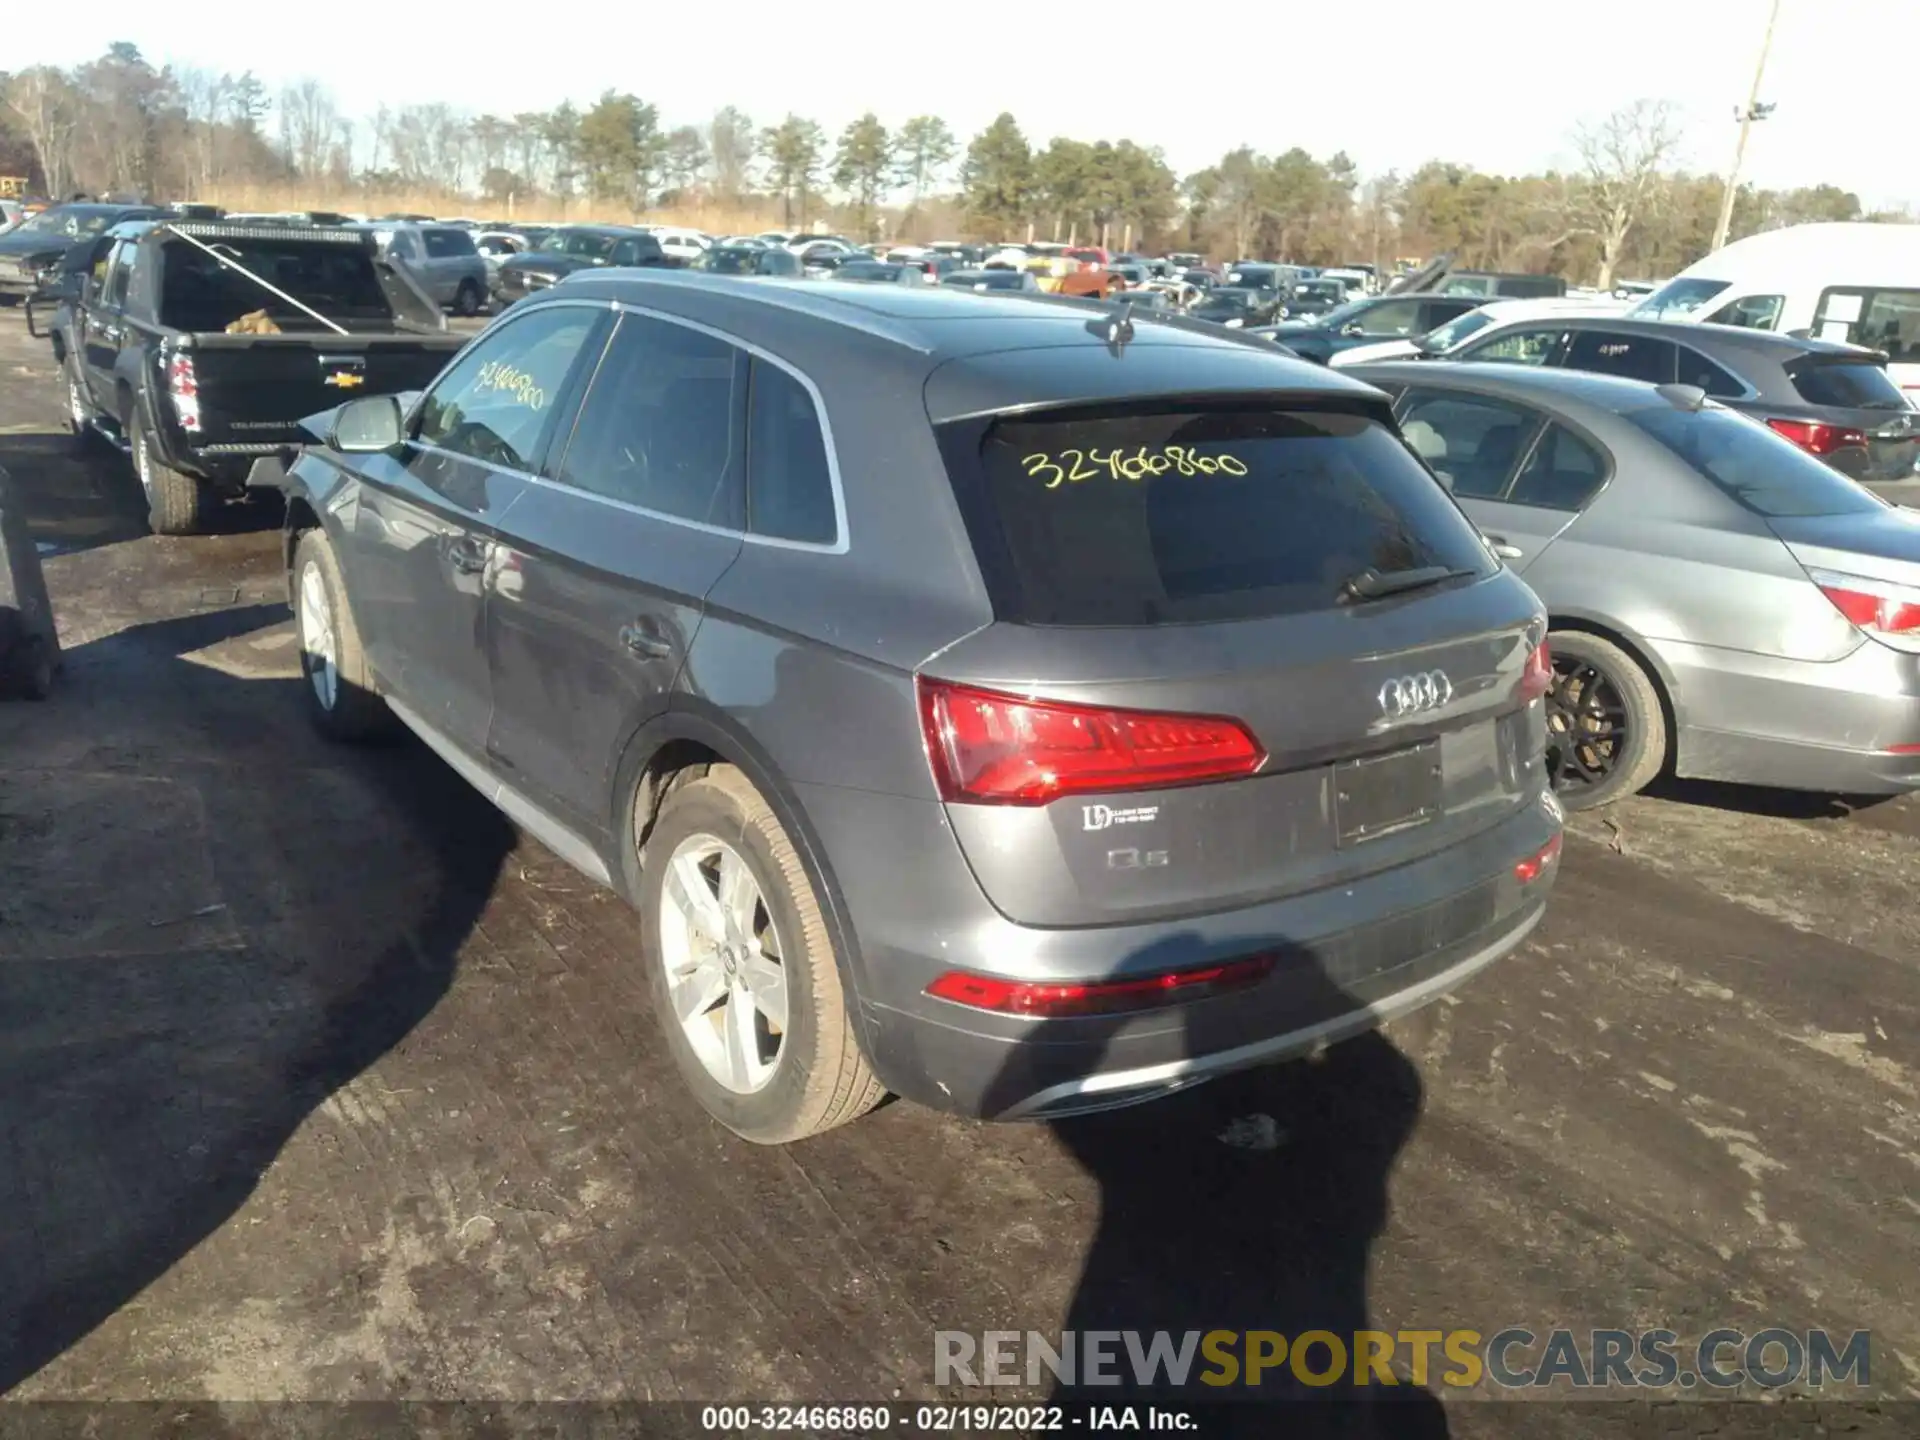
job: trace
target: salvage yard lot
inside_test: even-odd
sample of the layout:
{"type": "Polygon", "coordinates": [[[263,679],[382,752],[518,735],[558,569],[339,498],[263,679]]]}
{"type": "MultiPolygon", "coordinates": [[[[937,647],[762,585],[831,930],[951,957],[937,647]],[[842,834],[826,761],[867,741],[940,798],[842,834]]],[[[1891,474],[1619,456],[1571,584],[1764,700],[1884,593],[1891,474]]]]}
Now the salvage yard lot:
{"type": "MultiPolygon", "coordinates": [[[[680,1085],[646,1008],[635,918],[506,823],[417,742],[365,753],[326,746],[304,723],[274,526],[242,514],[208,538],[151,538],[125,462],[73,456],[48,355],[12,311],[0,315],[0,448],[43,538],[70,666],[50,703],[0,706],[0,1393],[42,1398],[644,1398],[867,1400],[932,1396],[935,1330],[1625,1328],[1872,1331],[1872,1393],[1920,1397],[1920,906],[1912,897],[1920,808],[1688,785],[1575,820],[1549,917],[1528,943],[1444,1004],[1317,1060],[1239,1076],[1154,1105],[1054,1126],[979,1126],[902,1104],[785,1151],[748,1147],[709,1121],[680,1085]]],[[[1454,1434],[1484,1423],[1471,1401],[1447,1395],[1454,1434]]],[[[1585,1424],[1556,1411],[1537,1433],[1585,1424]]]]}

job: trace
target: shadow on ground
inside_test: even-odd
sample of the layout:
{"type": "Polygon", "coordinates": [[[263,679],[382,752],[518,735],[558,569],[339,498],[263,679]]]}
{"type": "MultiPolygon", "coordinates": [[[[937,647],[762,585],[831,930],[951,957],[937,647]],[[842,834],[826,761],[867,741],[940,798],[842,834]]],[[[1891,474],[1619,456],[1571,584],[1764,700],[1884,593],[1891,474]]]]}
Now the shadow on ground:
{"type": "MultiPolygon", "coordinates": [[[[1327,1332],[1349,1362],[1357,1333],[1374,1329],[1368,1298],[1369,1251],[1387,1223],[1390,1171],[1422,1113],[1423,1088],[1415,1066],[1384,1035],[1374,1031],[1309,1058],[1252,1069],[1141,1106],[1051,1122],[1060,1143],[1100,1185],[1100,1221],[1062,1328],[1074,1332],[1170,1332],[1175,1343],[1192,1331],[1277,1332],[1291,1346],[1311,1331],[1327,1332]]],[[[1445,1412],[1428,1388],[1410,1383],[1356,1390],[1348,1378],[1327,1388],[1300,1383],[1287,1356],[1249,1384],[1245,1341],[1225,1347],[1241,1367],[1225,1386],[1201,1381],[1223,1370],[1202,1352],[1182,1383],[1136,1375],[1124,1342],[1114,1337],[1118,1385],[1060,1384],[1056,1399],[1102,1403],[1147,1399],[1223,1406],[1207,1420],[1207,1434],[1381,1437],[1386,1440],[1441,1440],[1448,1432],[1445,1412]]],[[[1302,1024],[1352,1010],[1361,1003],[1335,983],[1312,948],[1276,940],[1248,947],[1280,956],[1264,1000],[1232,996],[1188,1009],[1178,1045],[1186,1055],[1214,1052],[1244,1037],[1246,1005],[1274,1004],[1276,986],[1285,989],[1288,1013],[1302,1024]]],[[[1035,1073],[1050,1068],[1044,1045],[1018,1046],[995,1085],[994,1106],[1031,1092],[1035,1073]]],[[[1115,1021],[1075,1021],[1112,1057],[1125,1042],[1115,1021]]],[[[1325,1373],[1335,1354],[1320,1343],[1307,1350],[1305,1374],[1325,1373]]]]}
{"type": "Polygon", "coordinates": [[[508,823],[453,774],[410,743],[354,754],[325,747],[302,721],[298,680],[243,678],[210,658],[285,617],[284,606],[257,605],[140,625],[70,651],[68,673],[48,703],[0,707],[0,1034],[0,1393],[11,1389],[81,1339],[233,1215],[307,1115],[406,1036],[448,991],[457,959],[514,837],[508,823]]]}
{"type": "MultiPolygon", "coordinates": [[[[69,554],[148,535],[145,499],[128,458],[102,440],[82,444],[65,430],[54,432],[0,432],[0,468],[10,472],[31,515],[33,532],[43,555],[69,554]]],[[[281,514],[277,496],[268,495],[210,508],[205,533],[230,535],[278,525],[281,514]]]]}

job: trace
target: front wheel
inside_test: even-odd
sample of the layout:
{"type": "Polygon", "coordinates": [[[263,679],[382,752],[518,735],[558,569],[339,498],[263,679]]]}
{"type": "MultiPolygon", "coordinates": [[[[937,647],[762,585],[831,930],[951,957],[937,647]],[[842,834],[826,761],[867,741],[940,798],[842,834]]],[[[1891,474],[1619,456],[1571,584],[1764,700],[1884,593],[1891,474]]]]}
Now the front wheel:
{"type": "Polygon", "coordinates": [[[92,453],[106,447],[97,429],[96,412],[77,373],[75,364],[70,361],[64,367],[67,392],[68,422],[76,450],[83,454],[92,453]]]}
{"type": "Polygon", "coordinates": [[[768,1145],[794,1141],[852,1120],[876,1105],[885,1093],[859,1047],[848,1001],[821,909],[795,848],[763,796],[736,768],[722,765],[676,786],[667,797],[643,851],[639,905],[656,1012],[682,1079],[712,1116],[749,1141],[768,1145]]]}
{"type": "Polygon", "coordinates": [[[457,315],[464,318],[470,318],[478,314],[482,305],[482,291],[473,281],[464,281],[459,285],[454,301],[454,310],[457,315]]]}
{"type": "Polygon", "coordinates": [[[294,548],[291,585],[300,663],[307,681],[306,694],[308,714],[321,733],[335,740],[364,740],[390,732],[396,724],[384,701],[374,689],[333,547],[322,529],[303,530],[294,548]]]}
{"type": "Polygon", "coordinates": [[[1545,700],[1547,728],[1547,762],[1551,783],[1565,809],[1578,810],[1600,807],[1643,789],[1665,766],[1669,742],[1665,713],[1652,679],[1631,655],[1607,640],[1579,631],[1554,631],[1547,637],[1554,678],[1545,700]]]}

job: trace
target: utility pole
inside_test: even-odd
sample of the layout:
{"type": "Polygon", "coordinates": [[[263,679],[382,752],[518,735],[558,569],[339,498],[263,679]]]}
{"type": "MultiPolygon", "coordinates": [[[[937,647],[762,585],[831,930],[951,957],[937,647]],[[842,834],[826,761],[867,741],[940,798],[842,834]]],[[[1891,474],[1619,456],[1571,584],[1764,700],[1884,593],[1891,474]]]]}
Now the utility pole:
{"type": "Polygon", "coordinates": [[[1752,124],[1769,116],[1775,107],[1771,104],[1761,105],[1758,97],[1782,0],[1772,0],[1771,9],[1747,104],[1735,114],[1740,126],[1734,157],[1727,179],[1711,249],[1715,251],[1725,245],[1729,233],[1740,171],[1752,124]]]}

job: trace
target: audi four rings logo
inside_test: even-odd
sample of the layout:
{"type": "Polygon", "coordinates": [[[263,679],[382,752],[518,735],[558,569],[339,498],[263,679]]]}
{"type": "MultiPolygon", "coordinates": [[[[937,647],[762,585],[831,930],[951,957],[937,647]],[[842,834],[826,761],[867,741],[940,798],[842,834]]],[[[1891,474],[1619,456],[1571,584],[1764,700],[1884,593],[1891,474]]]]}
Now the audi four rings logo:
{"type": "Polygon", "coordinates": [[[1396,677],[1383,684],[1378,695],[1381,711],[1389,720],[1438,709],[1451,700],[1453,689],[1445,671],[1435,670],[1418,674],[1396,677]]]}

